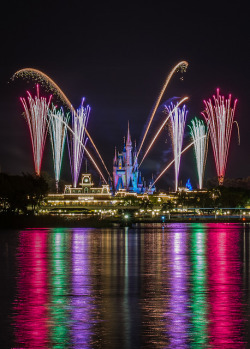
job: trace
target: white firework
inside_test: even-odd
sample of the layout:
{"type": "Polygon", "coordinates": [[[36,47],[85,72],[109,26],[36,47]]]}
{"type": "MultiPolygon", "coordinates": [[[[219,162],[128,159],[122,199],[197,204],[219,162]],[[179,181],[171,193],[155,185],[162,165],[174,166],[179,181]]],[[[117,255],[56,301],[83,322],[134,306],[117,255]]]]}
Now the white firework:
{"type": "Polygon", "coordinates": [[[202,189],[203,185],[204,172],[205,168],[206,161],[207,155],[208,135],[206,127],[203,121],[195,117],[195,118],[191,120],[191,125],[189,125],[191,137],[194,143],[194,148],[198,175],[199,189],[202,189]]]}
{"type": "Polygon", "coordinates": [[[187,112],[186,107],[184,104],[182,108],[176,108],[176,106],[172,103],[171,102],[170,106],[166,106],[166,110],[170,115],[170,130],[172,142],[173,151],[174,155],[175,171],[175,191],[177,191],[178,187],[178,181],[180,165],[181,156],[181,152],[183,141],[184,131],[186,120],[187,112]]]}
{"type": "Polygon", "coordinates": [[[83,97],[80,108],[77,109],[77,111],[73,110],[71,111],[72,117],[72,127],[73,133],[70,138],[68,143],[69,147],[70,161],[72,175],[73,185],[76,188],[81,168],[84,152],[85,147],[82,146],[82,144],[86,145],[87,140],[86,135],[86,129],[90,112],[90,108],[88,104],[87,107],[83,107],[84,101],[83,97]]]}
{"type": "Polygon", "coordinates": [[[55,173],[56,187],[58,191],[58,185],[60,178],[60,174],[61,170],[63,153],[65,142],[67,131],[67,125],[69,120],[70,114],[68,113],[65,115],[62,107],[58,111],[54,105],[52,108],[53,109],[48,111],[48,117],[50,136],[53,154],[54,170],[55,173]]]}

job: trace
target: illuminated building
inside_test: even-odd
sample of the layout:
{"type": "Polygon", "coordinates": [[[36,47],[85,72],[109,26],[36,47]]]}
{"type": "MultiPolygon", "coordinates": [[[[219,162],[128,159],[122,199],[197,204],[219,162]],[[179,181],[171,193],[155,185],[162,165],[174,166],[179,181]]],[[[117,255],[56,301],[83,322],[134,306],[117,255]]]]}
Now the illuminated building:
{"type": "MultiPolygon", "coordinates": [[[[114,190],[117,192],[125,192],[136,193],[141,194],[148,191],[145,181],[142,179],[141,174],[138,169],[137,154],[136,145],[133,150],[131,137],[129,127],[129,123],[128,125],[127,138],[125,143],[125,136],[124,139],[124,144],[123,151],[118,153],[115,148],[115,155],[113,161],[113,176],[114,190]]],[[[153,194],[155,190],[155,186],[150,187],[149,184],[150,190],[150,194],[153,194]]]]}
{"type": "Polygon", "coordinates": [[[83,198],[89,196],[89,195],[93,196],[93,198],[96,196],[105,196],[110,197],[111,195],[109,185],[104,184],[100,187],[93,187],[94,185],[91,174],[85,173],[86,174],[82,174],[82,179],[80,184],[80,187],[76,188],[71,185],[65,185],[64,195],[67,196],[75,196],[75,195],[79,196],[83,198]]]}

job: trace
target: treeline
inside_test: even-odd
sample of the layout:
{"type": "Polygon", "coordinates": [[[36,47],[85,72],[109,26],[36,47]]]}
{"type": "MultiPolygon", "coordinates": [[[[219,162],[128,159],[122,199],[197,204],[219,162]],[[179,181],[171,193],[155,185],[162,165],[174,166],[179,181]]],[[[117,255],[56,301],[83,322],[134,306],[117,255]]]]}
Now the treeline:
{"type": "Polygon", "coordinates": [[[38,176],[30,174],[15,175],[11,175],[0,173],[0,214],[10,214],[29,213],[34,214],[37,210],[41,201],[48,192],[49,187],[47,182],[42,176],[38,176]]]}
{"type": "Polygon", "coordinates": [[[183,206],[189,207],[212,208],[243,208],[250,205],[250,189],[248,189],[237,187],[231,187],[219,186],[210,189],[205,192],[196,193],[195,195],[190,192],[179,192],[177,199],[177,204],[183,206]]]}
{"type": "MultiPolygon", "coordinates": [[[[223,186],[229,188],[236,188],[249,189],[250,191],[250,176],[246,177],[240,178],[225,178],[224,181],[223,186]]],[[[209,189],[215,188],[218,184],[218,180],[217,177],[213,177],[215,178],[210,178],[206,181],[205,186],[209,189]]]]}

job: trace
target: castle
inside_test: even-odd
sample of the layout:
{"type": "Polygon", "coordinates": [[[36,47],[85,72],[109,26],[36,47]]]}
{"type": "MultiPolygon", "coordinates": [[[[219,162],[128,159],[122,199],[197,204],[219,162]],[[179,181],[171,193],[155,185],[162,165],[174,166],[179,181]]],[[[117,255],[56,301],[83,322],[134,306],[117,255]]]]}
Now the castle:
{"type": "Polygon", "coordinates": [[[149,194],[153,194],[155,190],[155,185],[151,186],[152,182],[149,183],[149,188],[146,187],[146,182],[141,178],[141,173],[138,169],[138,163],[136,145],[135,145],[133,150],[129,127],[129,123],[128,122],[127,140],[124,136],[124,144],[123,151],[119,153],[115,147],[115,153],[113,161],[113,184],[115,192],[128,192],[142,194],[147,191],[149,194]]]}

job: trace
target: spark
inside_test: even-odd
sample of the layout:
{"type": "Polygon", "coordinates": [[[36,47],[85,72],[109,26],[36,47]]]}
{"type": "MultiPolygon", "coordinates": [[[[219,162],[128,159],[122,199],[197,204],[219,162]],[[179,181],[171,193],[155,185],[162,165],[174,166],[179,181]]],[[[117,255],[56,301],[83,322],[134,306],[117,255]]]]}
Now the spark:
{"type": "Polygon", "coordinates": [[[237,127],[238,137],[238,145],[240,145],[240,131],[238,122],[235,120],[234,123],[235,123],[237,127]]]}
{"type": "MultiPolygon", "coordinates": [[[[177,108],[186,100],[188,99],[188,97],[184,97],[181,101],[177,103],[177,104],[171,112],[167,114],[167,116],[162,124],[153,138],[142,159],[138,167],[139,168],[147,155],[151,148],[157,138],[159,134],[162,130],[166,124],[172,114],[175,110],[177,108]]],[[[138,158],[138,153],[137,156],[138,158]]]]}
{"type": "Polygon", "coordinates": [[[151,112],[149,121],[145,132],[141,143],[138,152],[138,156],[140,152],[146,137],[149,129],[154,117],[160,102],[165,91],[174,73],[180,70],[183,72],[186,71],[186,70],[188,66],[188,62],[184,61],[182,61],[177,64],[177,66],[176,64],[170,72],[166,79],[166,80],[158,97],[153,108],[152,112],[151,112]]]}
{"type": "Polygon", "coordinates": [[[191,125],[189,125],[191,137],[194,142],[194,148],[198,175],[199,189],[202,189],[203,185],[203,180],[206,161],[208,144],[208,134],[204,122],[195,117],[195,118],[191,120],[191,125]]]}
{"type": "MultiPolygon", "coordinates": [[[[158,176],[152,184],[150,185],[149,189],[150,191],[150,188],[156,184],[156,183],[162,176],[171,166],[171,165],[175,163],[176,159],[174,158],[164,169],[158,176]]],[[[194,141],[192,142],[187,146],[178,154],[178,158],[180,158],[182,154],[188,150],[194,143],[194,141]]],[[[203,137],[205,137],[204,135],[203,137]]]]}
{"type": "MultiPolygon", "coordinates": [[[[61,119],[60,118],[60,122],[63,123],[68,130],[78,141],[81,147],[83,148],[87,155],[94,165],[102,178],[107,185],[107,182],[100,169],[90,153],[87,149],[85,144],[80,140],[78,136],[66,122],[61,119]]],[[[53,116],[54,118],[58,118],[57,115],[54,114],[53,116]]]]}
{"type": "Polygon", "coordinates": [[[50,136],[52,148],[54,164],[54,170],[55,174],[56,186],[58,192],[58,185],[60,178],[61,167],[62,163],[62,159],[65,142],[67,129],[66,125],[68,123],[70,116],[68,112],[65,116],[63,108],[57,110],[55,105],[54,107],[53,105],[52,110],[48,110],[48,116],[50,136]]]}
{"type": "Polygon", "coordinates": [[[73,185],[75,188],[77,184],[83,159],[84,149],[79,142],[79,140],[86,146],[87,139],[86,136],[86,129],[89,117],[90,110],[90,106],[85,107],[83,106],[84,102],[84,98],[83,97],[81,106],[76,111],[72,109],[72,127],[74,134],[78,137],[71,137],[68,143],[69,147],[70,161],[72,175],[73,185]]]}
{"type": "Polygon", "coordinates": [[[183,108],[176,108],[172,102],[169,107],[167,105],[166,108],[167,111],[170,115],[170,131],[171,135],[172,145],[175,161],[175,191],[177,191],[178,187],[178,182],[180,163],[180,158],[178,154],[180,155],[183,142],[184,131],[186,120],[187,111],[185,105],[183,105],[183,108]]]}
{"type": "Polygon", "coordinates": [[[48,87],[51,92],[55,95],[60,98],[63,103],[71,110],[71,106],[72,107],[70,102],[66,96],[56,83],[47,75],[44,73],[36,69],[30,68],[26,68],[19,70],[14,73],[11,79],[13,80],[20,77],[23,78],[28,79],[30,78],[36,81],[39,81],[40,84],[46,87],[48,87]]]}
{"type": "Polygon", "coordinates": [[[27,91],[28,95],[28,105],[25,98],[21,97],[20,99],[24,108],[24,115],[28,125],[32,144],[33,156],[36,175],[40,175],[42,158],[47,135],[48,128],[47,117],[48,109],[51,101],[52,95],[50,96],[48,101],[43,97],[39,97],[39,86],[37,83],[37,95],[33,99],[29,91],[27,91]]]}
{"type": "Polygon", "coordinates": [[[217,96],[213,95],[214,104],[210,99],[207,101],[203,100],[206,108],[205,111],[201,113],[204,117],[207,124],[210,135],[214,156],[219,185],[223,185],[228,155],[230,143],[232,129],[237,101],[236,98],[233,104],[233,107],[231,107],[231,93],[227,99],[219,94],[219,89],[217,89],[217,96]]]}
{"type": "MultiPolygon", "coordinates": [[[[57,84],[47,75],[39,70],[32,68],[23,68],[23,69],[16,71],[13,75],[11,79],[14,80],[15,78],[19,78],[19,77],[27,79],[32,79],[39,82],[53,92],[53,94],[60,98],[63,103],[67,106],[70,111],[73,110],[76,112],[73,107],[70,101],[69,100],[57,84]]],[[[94,142],[87,129],[85,131],[88,138],[95,150],[100,160],[108,174],[110,178],[111,176],[105,164],[103,159],[94,142]]]]}

